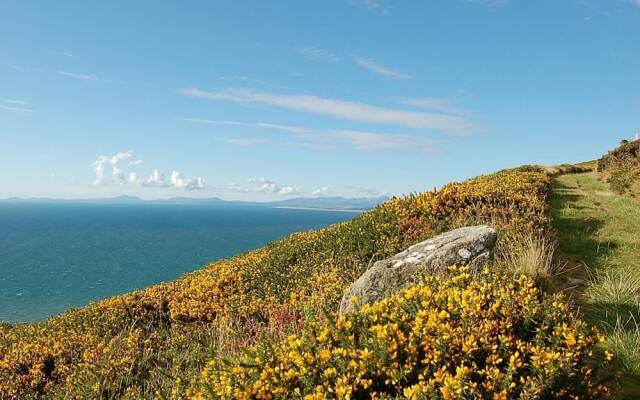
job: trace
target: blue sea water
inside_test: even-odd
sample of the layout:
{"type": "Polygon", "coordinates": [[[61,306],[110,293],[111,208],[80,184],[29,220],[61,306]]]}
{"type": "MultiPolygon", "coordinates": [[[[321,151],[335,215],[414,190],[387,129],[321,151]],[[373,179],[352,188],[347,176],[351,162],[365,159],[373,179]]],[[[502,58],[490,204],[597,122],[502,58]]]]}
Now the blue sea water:
{"type": "Polygon", "coordinates": [[[39,204],[2,202],[0,206],[0,320],[18,322],[38,320],[87,303],[163,281],[171,280],[217,259],[229,257],[244,251],[256,248],[290,233],[321,227],[352,218],[355,214],[342,212],[284,209],[250,206],[162,205],[153,204],[133,205],[98,204],[39,204]]]}

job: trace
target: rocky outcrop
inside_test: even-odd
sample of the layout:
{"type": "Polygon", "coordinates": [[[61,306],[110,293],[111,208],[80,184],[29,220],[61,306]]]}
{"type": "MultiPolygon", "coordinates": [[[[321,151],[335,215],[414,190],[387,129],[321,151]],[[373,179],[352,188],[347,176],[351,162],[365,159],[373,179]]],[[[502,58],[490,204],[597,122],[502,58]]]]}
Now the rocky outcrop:
{"type": "Polygon", "coordinates": [[[340,305],[340,313],[347,313],[360,306],[367,303],[372,303],[417,282],[425,275],[445,275],[451,265],[470,265],[474,271],[491,259],[497,238],[496,230],[488,226],[482,225],[461,228],[453,230],[412,246],[406,250],[392,257],[377,262],[354,282],[344,295],[340,305]]]}

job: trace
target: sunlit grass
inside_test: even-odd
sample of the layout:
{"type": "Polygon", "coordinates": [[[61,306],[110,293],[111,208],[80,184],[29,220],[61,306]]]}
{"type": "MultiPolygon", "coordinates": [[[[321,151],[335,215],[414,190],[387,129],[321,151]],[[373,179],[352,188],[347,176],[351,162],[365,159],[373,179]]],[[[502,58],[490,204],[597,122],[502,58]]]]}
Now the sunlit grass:
{"type": "Polygon", "coordinates": [[[620,378],[625,390],[624,396],[635,398],[640,395],[640,387],[637,383],[640,379],[640,331],[637,324],[640,308],[640,203],[629,197],[613,194],[608,184],[595,173],[564,175],[555,178],[551,204],[559,247],[559,255],[573,267],[572,273],[585,282],[581,297],[584,316],[587,320],[600,326],[607,336],[605,346],[616,355],[616,360],[625,376],[620,378]]]}

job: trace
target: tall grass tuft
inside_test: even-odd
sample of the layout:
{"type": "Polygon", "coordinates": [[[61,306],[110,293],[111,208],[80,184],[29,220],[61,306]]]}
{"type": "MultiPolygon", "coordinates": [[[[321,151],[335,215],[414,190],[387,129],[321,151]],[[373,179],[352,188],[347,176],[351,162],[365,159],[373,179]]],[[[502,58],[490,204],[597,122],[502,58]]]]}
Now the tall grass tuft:
{"type": "Polygon", "coordinates": [[[640,377],[640,326],[634,316],[631,315],[626,318],[619,316],[615,326],[612,331],[607,337],[607,345],[616,357],[616,360],[626,373],[637,378],[640,377]]]}
{"type": "Polygon", "coordinates": [[[498,256],[501,264],[509,270],[516,274],[522,274],[527,276],[534,280],[541,289],[546,292],[556,291],[558,287],[559,276],[565,272],[566,268],[566,264],[554,261],[554,254],[556,247],[555,242],[547,236],[533,235],[527,235],[519,242],[503,248],[498,256]]]}
{"type": "Polygon", "coordinates": [[[589,289],[586,294],[591,302],[623,307],[627,309],[630,307],[637,307],[640,303],[640,275],[636,272],[629,269],[619,269],[600,274],[596,274],[592,279],[589,289]]]}

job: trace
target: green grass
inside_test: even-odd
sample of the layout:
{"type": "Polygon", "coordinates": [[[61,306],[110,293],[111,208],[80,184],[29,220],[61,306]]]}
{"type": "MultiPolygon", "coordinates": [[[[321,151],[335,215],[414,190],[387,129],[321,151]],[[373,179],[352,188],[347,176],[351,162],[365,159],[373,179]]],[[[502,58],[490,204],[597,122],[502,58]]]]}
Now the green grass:
{"type": "Polygon", "coordinates": [[[567,280],[574,288],[586,319],[598,325],[607,335],[606,346],[613,351],[624,375],[621,380],[625,393],[622,398],[640,398],[640,284],[640,204],[637,200],[613,193],[608,184],[600,180],[597,173],[590,173],[561,175],[554,178],[551,200],[551,207],[554,225],[557,230],[558,256],[569,263],[567,280]]]}

